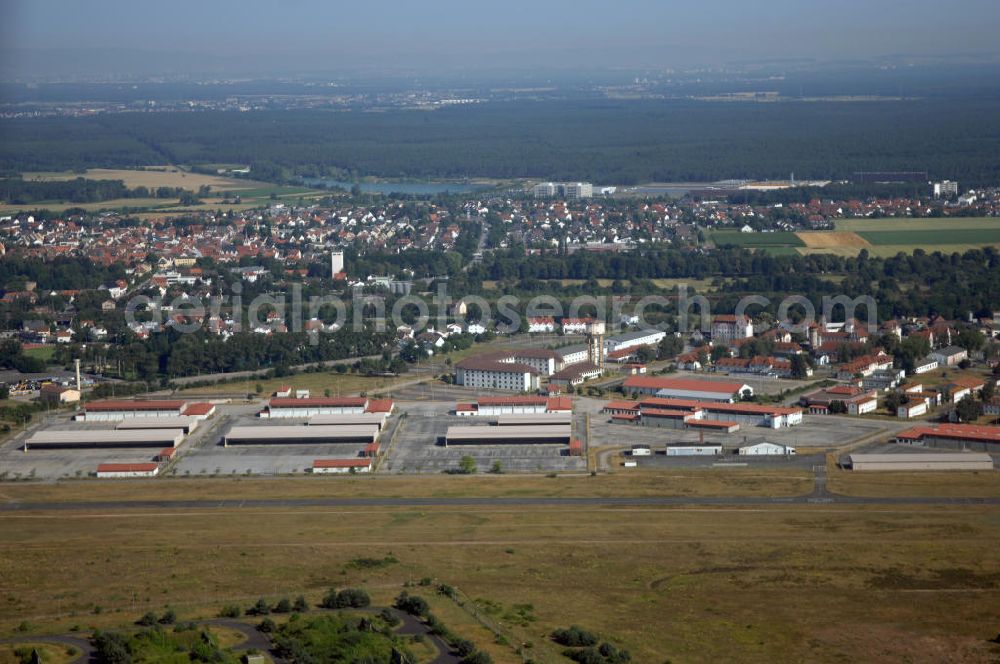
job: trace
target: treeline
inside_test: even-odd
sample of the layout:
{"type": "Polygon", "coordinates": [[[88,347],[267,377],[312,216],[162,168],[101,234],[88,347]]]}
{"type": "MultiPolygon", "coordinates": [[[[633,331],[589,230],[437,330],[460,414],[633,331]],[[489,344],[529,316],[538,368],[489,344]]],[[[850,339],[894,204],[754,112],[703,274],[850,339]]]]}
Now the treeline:
{"type": "Polygon", "coordinates": [[[580,292],[596,293],[600,291],[637,296],[652,292],[650,279],[718,279],[715,311],[729,311],[743,295],[755,294],[772,298],[772,314],[783,296],[804,295],[819,309],[823,296],[844,294],[853,298],[870,295],[876,300],[880,320],[908,315],[938,314],[950,318],[964,318],[970,313],[979,316],[989,315],[1000,300],[1000,253],[989,247],[960,254],[927,253],[921,250],[886,258],[872,258],[863,249],[856,258],[828,255],[776,256],[728,247],[709,253],[688,252],[672,249],[639,251],[623,254],[581,252],[527,257],[515,250],[488,254],[482,264],[472,266],[467,276],[471,287],[483,280],[500,280],[502,292],[552,292],[550,280],[569,279],[586,280],[580,288],[559,288],[559,295],[571,296],[580,292]],[[610,288],[600,289],[597,279],[615,280],[610,288]]]}
{"type": "Polygon", "coordinates": [[[853,259],[830,255],[776,256],[733,247],[725,247],[709,253],[704,253],[671,249],[638,250],[624,253],[613,253],[578,251],[568,255],[553,253],[527,257],[517,249],[491,252],[485,256],[483,262],[469,269],[470,278],[493,280],[605,279],[624,280],[667,278],[681,278],[700,279],[716,276],[732,276],[762,274],[770,274],[793,267],[799,273],[814,274],[826,272],[843,272],[853,259]]]}
{"type": "Polygon", "coordinates": [[[140,198],[157,198],[168,199],[179,198],[186,193],[191,193],[179,187],[168,187],[148,188],[144,186],[127,188],[122,180],[96,180],[79,177],[71,180],[55,181],[40,181],[17,178],[0,179],[0,199],[10,204],[23,205],[46,201],[66,201],[74,203],[91,203],[117,199],[140,198]]]}
{"type": "Polygon", "coordinates": [[[113,365],[122,367],[124,378],[148,381],[167,376],[172,378],[211,373],[231,372],[286,367],[309,363],[382,354],[394,339],[394,332],[354,331],[347,326],[332,334],[318,334],[316,344],[311,343],[307,333],[278,333],[271,335],[252,333],[238,333],[226,339],[201,331],[189,334],[182,334],[174,330],[155,335],[145,342],[136,341],[123,345],[110,347],[107,359],[113,365]]]}
{"type": "Polygon", "coordinates": [[[120,264],[105,266],[83,257],[61,257],[48,261],[14,255],[5,257],[0,263],[0,289],[9,290],[22,290],[27,281],[35,282],[38,290],[73,290],[92,289],[124,277],[124,266],[120,264]]]}
{"type": "Polygon", "coordinates": [[[395,110],[378,113],[336,113],[312,110],[246,112],[128,113],[80,118],[21,118],[0,120],[0,172],[97,167],[132,167],[163,162],[198,164],[225,162],[251,164],[255,178],[282,180],[302,175],[460,178],[470,176],[567,179],[622,184],[655,181],[710,181],[728,178],[788,178],[847,179],[856,171],[917,170],[972,186],[1000,182],[1000,99],[967,98],[867,102],[719,103],[685,100],[588,100],[570,105],[557,102],[492,103],[442,109],[429,114],[395,110]]]}

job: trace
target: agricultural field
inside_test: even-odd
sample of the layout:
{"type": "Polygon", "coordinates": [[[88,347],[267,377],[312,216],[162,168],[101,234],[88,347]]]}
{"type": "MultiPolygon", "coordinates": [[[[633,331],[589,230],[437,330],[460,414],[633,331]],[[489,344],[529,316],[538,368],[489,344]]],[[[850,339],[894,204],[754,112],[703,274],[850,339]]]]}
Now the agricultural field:
{"type": "Polygon", "coordinates": [[[731,244],[750,249],[757,249],[776,255],[823,253],[845,256],[856,256],[861,249],[865,249],[873,256],[887,257],[901,253],[912,253],[915,249],[952,253],[990,246],[1000,246],[1000,218],[963,218],[907,219],[893,218],[887,219],[844,220],[835,222],[835,231],[810,231],[767,233],[743,233],[731,230],[713,231],[710,236],[716,245],[731,244]]]}
{"type": "Polygon", "coordinates": [[[23,180],[57,181],[72,180],[80,177],[96,180],[122,180],[127,188],[132,188],[143,186],[149,188],[164,187],[176,187],[196,191],[202,186],[210,186],[213,191],[231,191],[263,186],[263,183],[215,175],[192,173],[175,166],[148,166],[145,170],[127,169],[111,169],[95,168],[80,172],[23,172],[23,180]]]}
{"type": "Polygon", "coordinates": [[[992,661],[998,657],[996,614],[1000,607],[1000,564],[993,553],[1000,531],[992,506],[885,507],[780,505],[754,508],[564,507],[366,507],[327,509],[82,510],[70,514],[27,509],[0,514],[0,572],[6,580],[0,627],[7,633],[22,621],[56,630],[129,620],[170,605],[184,620],[213,616],[221,605],[300,595],[315,603],[330,587],[366,589],[375,605],[385,605],[408,583],[411,592],[427,596],[450,628],[473,639],[500,664],[523,661],[510,647],[492,638],[468,616],[473,612],[501,625],[507,643],[529,643],[535,661],[562,661],[548,635],[556,628],[577,624],[630,651],[634,662],[812,661],[992,661]],[[433,592],[438,582],[453,586],[464,607],[433,592]]]}
{"type": "Polygon", "coordinates": [[[776,249],[793,248],[807,246],[802,238],[795,232],[745,233],[734,230],[713,230],[710,236],[712,240],[717,246],[726,245],[734,245],[749,249],[764,249],[770,252],[776,249]]]}
{"type": "Polygon", "coordinates": [[[917,248],[928,252],[939,251],[948,253],[961,252],[986,246],[1000,246],[1000,218],[902,219],[885,219],[844,220],[835,222],[836,231],[804,231],[797,234],[807,246],[798,253],[830,253],[846,256],[856,255],[863,247],[870,255],[884,257],[904,253],[911,253],[917,248]]]}
{"type": "Polygon", "coordinates": [[[96,180],[121,180],[127,188],[144,187],[152,189],[159,187],[177,187],[196,192],[202,185],[211,187],[210,195],[203,198],[200,206],[181,206],[176,199],[154,198],[125,198],[87,203],[74,203],[62,201],[49,201],[18,205],[10,204],[0,205],[0,213],[11,214],[44,208],[57,212],[72,208],[78,208],[91,212],[109,209],[125,208],[145,211],[138,214],[141,219],[153,219],[164,215],[221,207],[243,211],[272,203],[272,196],[279,199],[303,197],[307,198],[325,195],[322,191],[304,187],[282,186],[263,182],[189,172],[177,166],[150,166],[144,170],[122,169],[91,169],[81,172],[27,172],[23,174],[24,180],[59,181],[70,180],[80,177],[96,180]],[[240,203],[224,202],[227,196],[240,196],[240,203]]]}
{"type": "Polygon", "coordinates": [[[835,230],[859,233],[875,231],[926,231],[976,229],[981,230],[993,230],[1000,229],[1000,218],[992,217],[957,217],[953,218],[939,218],[905,219],[896,218],[839,220],[835,222],[835,230]]]}

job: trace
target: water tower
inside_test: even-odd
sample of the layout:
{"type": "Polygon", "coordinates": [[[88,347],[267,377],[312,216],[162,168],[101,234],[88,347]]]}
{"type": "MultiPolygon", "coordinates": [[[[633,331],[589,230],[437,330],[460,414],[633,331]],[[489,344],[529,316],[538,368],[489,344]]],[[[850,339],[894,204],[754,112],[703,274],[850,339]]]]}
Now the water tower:
{"type": "Polygon", "coordinates": [[[604,367],[604,345],[605,325],[604,321],[591,320],[586,324],[587,357],[589,362],[603,371],[604,367]]]}

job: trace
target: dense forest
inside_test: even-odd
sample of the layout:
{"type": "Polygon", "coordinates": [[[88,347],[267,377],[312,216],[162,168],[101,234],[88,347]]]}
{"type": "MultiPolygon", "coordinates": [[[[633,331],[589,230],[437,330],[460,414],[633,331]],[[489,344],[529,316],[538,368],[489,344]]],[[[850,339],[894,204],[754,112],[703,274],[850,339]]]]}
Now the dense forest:
{"type": "Polygon", "coordinates": [[[589,180],[600,183],[627,184],[648,181],[707,181],[726,178],[787,178],[792,171],[799,178],[849,178],[854,171],[905,170],[927,171],[932,178],[951,178],[970,186],[1000,182],[1000,99],[961,99],[837,102],[727,103],[652,100],[494,103],[447,108],[431,112],[394,110],[377,113],[310,111],[159,113],[127,113],[79,118],[29,118],[0,120],[0,172],[139,166],[157,163],[197,164],[227,162],[251,164],[256,178],[280,180],[302,175],[409,177],[530,177],[589,180]]]}

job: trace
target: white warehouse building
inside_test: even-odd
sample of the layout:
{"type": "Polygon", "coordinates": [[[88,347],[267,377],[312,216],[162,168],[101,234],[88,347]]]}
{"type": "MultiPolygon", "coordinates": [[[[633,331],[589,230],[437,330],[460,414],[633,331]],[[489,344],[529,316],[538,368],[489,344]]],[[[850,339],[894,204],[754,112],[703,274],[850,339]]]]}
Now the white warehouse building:
{"type": "Polygon", "coordinates": [[[606,354],[625,349],[644,346],[654,346],[659,344],[665,338],[666,333],[662,331],[646,329],[615,336],[607,337],[604,342],[604,352],[606,354]]]}

